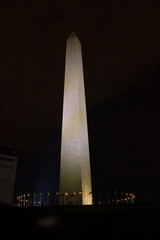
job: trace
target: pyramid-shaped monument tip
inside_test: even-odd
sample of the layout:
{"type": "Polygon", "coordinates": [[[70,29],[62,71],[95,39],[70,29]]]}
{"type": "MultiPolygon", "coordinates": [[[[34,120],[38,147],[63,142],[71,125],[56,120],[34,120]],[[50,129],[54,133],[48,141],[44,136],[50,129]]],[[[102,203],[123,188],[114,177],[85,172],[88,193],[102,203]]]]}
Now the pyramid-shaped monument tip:
{"type": "Polygon", "coordinates": [[[78,36],[74,33],[76,32],[72,32],[72,33],[69,37],[69,38],[76,37],[78,36]]]}

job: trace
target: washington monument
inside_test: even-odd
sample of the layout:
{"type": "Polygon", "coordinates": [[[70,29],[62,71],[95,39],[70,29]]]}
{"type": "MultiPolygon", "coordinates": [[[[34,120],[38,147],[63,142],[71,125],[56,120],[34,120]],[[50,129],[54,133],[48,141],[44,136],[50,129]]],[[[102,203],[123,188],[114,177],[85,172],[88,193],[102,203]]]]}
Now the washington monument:
{"type": "Polygon", "coordinates": [[[77,37],[75,33],[72,33],[67,42],[66,52],[65,69],[64,93],[63,104],[62,134],[61,145],[61,155],[60,178],[59,201],[59,205],[92,205],[92,188],[91,183],[90,160],[89,151],[88,136],[88,132],[86,112],[85,92],[84,87],[83,67],[82,63],[82,59],[81,44],[77,37]]]}

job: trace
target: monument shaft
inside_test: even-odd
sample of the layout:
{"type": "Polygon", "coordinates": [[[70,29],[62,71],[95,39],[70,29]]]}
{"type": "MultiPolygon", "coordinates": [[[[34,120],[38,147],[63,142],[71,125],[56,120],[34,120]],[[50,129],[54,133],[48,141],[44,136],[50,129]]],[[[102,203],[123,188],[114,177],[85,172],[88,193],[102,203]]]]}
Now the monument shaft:
{"type": "Polygon", "coordinates": [[[92,192],[91,181],[90,164],[87,123],[86,110],[85,95],[84,84],[83,71],[82,60],[81,45],[78,39],[74,33],[67,39],[67,43],[65,69],[64,97],[63,102],[63,112],[62,129],[61,152],[60,180],[59,201],[59,205],[83,205],[92,204],[92,192]]]}

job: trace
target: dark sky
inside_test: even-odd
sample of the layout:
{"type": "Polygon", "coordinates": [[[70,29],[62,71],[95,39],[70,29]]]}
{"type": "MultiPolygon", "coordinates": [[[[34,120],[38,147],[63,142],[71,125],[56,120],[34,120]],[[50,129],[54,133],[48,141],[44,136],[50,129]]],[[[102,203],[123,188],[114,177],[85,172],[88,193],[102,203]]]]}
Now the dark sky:
{"type": "Polygon", "coordinates": [[[160,170],[160,79],[160,0],[111,0],[97,1],[93,0],[67,1],[60,0],[56,1],[50,0],[0,0],[0,146],[13,147],[19,149],[19,157],[15,192],[42,191],[58,191],[60,156],[62,111],[65,55],[66,39],[74,30],[82,44],[89,134],[91,162],[93,190],[96,195],[100,189],[105,199],[107,191],[122,190],[129,190],[134,191],[140,201],[160,201],[160,192],[159,188],[160,180],[159,174],[160,170]]]}

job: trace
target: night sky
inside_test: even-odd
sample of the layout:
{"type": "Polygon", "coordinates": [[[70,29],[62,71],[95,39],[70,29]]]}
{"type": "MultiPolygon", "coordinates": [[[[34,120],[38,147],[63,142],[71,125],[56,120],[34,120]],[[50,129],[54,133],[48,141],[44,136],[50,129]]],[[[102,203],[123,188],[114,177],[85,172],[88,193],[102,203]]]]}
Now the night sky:
{"type": "Polygon", "coordinates": [[[111,0],[97,1],[93,0],[67,1],[60,0],[56,1],[50,0],[0,0],[0,146],[15,148],[19,150],[19,158],[15,189],[15,193],[27,192],[50,191],[54,192],[58,191],[59,185],[60,157],[62,114],[64,74],[66,40],[71,33],[75,31],[82,45],[87,110],[90,148],[93,192],[95,200],[100,190],[102,195],[105,199],[108,191],[132,191],[136,194],[138,202],[156,202],[160,201],[160,98],[160,0],[111,0]]]}

